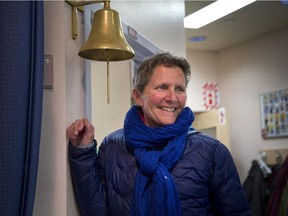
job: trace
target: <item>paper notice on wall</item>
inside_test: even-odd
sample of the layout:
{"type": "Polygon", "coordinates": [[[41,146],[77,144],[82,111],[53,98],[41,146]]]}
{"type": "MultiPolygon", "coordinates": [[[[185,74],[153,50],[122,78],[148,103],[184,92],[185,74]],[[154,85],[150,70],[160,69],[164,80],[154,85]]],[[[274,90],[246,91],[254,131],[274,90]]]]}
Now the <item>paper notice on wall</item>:
{"type": "Polygon", "coordinates": [[[218,110],[219,122],[220,125],[225,125],[226,123],[226,115],[225,108],[221,107],[223,108],[219,108],[218,110]]]}
{"type": "Polygon", "coordinates": [[[218,85],[217,83],[207,83],[207,82],[202,86],[203,94],[203,106],[204,106],[206,110],[213,110],[218,109],[218,107],[220,104],[220,99],[218,85]]]}

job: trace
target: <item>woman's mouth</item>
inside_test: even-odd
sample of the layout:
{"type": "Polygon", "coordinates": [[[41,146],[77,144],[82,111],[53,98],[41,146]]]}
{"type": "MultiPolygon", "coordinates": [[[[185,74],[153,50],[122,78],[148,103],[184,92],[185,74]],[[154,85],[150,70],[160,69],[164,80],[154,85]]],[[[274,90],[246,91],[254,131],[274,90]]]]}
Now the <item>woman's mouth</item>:
{"type": "Polygon", "coordinates": [[[161,108],[159,109],[170,112],[173,112],[177,109],[174,107],[166,107],[162,106],[158,108],[161,108]]]}

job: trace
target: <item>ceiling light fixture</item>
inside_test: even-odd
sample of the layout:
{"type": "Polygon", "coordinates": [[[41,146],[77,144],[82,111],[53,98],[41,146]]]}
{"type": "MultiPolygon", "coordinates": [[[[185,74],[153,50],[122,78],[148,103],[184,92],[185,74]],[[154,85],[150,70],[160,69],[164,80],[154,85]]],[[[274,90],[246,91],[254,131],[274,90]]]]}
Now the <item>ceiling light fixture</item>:
{"type": "Polygon", "coordinates": [[[252,3],[256,1],[257,0],[219,0],[189,15],[184,18],[184,27],[187,28],[197,29],[206,25],[214,21],[231,13],[252,3]]]}
{"type": "Polygon", "coordinates": [[[192,36],[194,37],[190,37],[189,40],[192,42],[202,42],[206,40],[206,37],[204,36],[192,36]]]}
{"type": "Polygon", "coordinates": [[[288,0],[281,0],[281,2],[280,0],[281,4],[286,5],[288,5],[288,0]]]}

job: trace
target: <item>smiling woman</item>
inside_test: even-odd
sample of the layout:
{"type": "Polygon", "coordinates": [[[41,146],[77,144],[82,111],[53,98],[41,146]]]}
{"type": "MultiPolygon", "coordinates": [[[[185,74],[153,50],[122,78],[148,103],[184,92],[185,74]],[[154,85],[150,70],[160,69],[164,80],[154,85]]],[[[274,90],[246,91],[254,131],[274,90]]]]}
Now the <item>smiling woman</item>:
{"type": "Polygon", "coordinates": [[[152,127],[173,124],[181,111],[184,107],[186,102],[186,90],[184,74],[180,68],[171,68],[163,66],[157,66],[154,71],[150,81],[142,93],[134,89],[133,92],[133,98],[137,105],[141,106],[144,113],[145,124],[152,127]],[[168,75],[168,79],[166,78],[168,75]]]}
{"type": "Polygon", "coordinates": [[[194,115],[191,109],[185,106],[186,98],[186,87],[189,81],[190,69],[189,63],[183,58],[174,56],[168,53],[160,53],[145,60],[135,73],[133,95],[136,105],[129,109],[126,115],[123,128],[115,131],[104,138],[97,153],[95,149],[97,143],[94,139],[94,127],[86,118],[76,121],[68,127],[67,132],[69,140],[69,158],[76,199],[82,215],[162,215],[169,216],[192,215],[250,215],[249,207],[232,158],[227,148],[217,140],[195,131],[192,127],[194,115]]]}
{"type": "Polygon", "coordinates": [[[139,69],[139,73],[135,75],[135,81],[133,93],[133,97],[136,104],[142,107],[145,124],[152,127],[173,124],[185,105],[187,97],[186,92],[186,88],[189,78],[190,72],[188,63],[180,64],[180,58],[179,63],[175,62],[171,62],[171,59],[167,58],[165,63],[163,57],[168,54],[163,54],[158,56],[158,58],[154,57],[153,60],[149,59],[143,62],[143,63],[139,69]],[[141,80],[138,74],[143,74],[146,72],[144,76],[150,77],[148,83],[141,84],[141,83],[137,81],[141,80]],[[147,73],[149,70],[151,74],[147,73]]]}

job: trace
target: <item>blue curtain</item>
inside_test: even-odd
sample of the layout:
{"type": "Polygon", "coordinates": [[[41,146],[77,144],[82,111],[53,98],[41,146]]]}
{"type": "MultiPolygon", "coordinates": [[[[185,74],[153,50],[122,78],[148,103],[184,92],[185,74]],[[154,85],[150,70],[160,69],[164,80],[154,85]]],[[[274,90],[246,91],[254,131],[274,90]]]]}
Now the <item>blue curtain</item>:
{"type": "Polygon", "coordinates": [[[38,165],[42,110],[43,82],[44,36],[44,6],[42,1],[0,1],[0,108],[0,216],[27,216],[32,215],[36,184],[38,165]]]}

